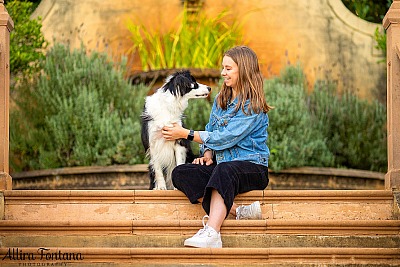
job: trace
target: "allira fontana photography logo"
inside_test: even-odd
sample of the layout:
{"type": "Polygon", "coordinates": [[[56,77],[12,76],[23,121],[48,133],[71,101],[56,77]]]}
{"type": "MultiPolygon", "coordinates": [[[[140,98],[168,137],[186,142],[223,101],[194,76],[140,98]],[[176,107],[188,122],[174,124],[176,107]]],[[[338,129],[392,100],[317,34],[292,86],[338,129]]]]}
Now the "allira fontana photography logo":
{"type": "Polygon", "coordinates": [[[38,262],[67,262],[80,261],[84,259],[84,256],[79,252],[72,252],[64,251],[57,249],[53,249],[40,247],[37,250],[33,249],[24,250],[19,248],[9,248],[5,251],[6,253],[1,256],[3,262],[4,261],[31,262],[37,261],[38,262]]]}

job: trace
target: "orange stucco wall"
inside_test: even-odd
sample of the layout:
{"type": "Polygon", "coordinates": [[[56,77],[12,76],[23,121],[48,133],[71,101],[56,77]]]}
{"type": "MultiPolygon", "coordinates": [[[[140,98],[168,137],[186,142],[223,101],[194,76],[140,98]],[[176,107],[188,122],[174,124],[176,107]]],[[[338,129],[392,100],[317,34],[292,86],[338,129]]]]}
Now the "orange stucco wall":
{"type": "MultiPolygon", "coordinates": [[[[366,22],[358,18],[345,8],[340,0],[245,0],[205,0],[202,12],[206,12],[210,17],[227,8],[232,12],[232,18],[245,19],[244,29],[245,37],[249,44],[258,54],[264,76],[278,75],[284,65],[300,63],[304,70],[310,86],[318,79],[330,79],[336,81],[340,89],[349,89],[355,91],[363,98],[373,97],[373,92],[379,88],[385,89],[386,66],[377,62],[382,59],[381,53],[375,50],[373,36],[376,27],[381,27],[381,25],[366,22]]],[[[129,19],[137,18],[147,25],[162,31],[171,27],[182,8],[181,0],[118,0],[114,1],[92,0],[43,0],[33,16],[41,16],[43,20],[43,31],[47,39],[68,42],[74,47],[79,47],[82,41],[89,49],[106,50],[117,57],[128,52],[132,44],[126,24],[129,19]]],[[[140,69],[137,56],[130,58],[134,70],[140,69]]]]}

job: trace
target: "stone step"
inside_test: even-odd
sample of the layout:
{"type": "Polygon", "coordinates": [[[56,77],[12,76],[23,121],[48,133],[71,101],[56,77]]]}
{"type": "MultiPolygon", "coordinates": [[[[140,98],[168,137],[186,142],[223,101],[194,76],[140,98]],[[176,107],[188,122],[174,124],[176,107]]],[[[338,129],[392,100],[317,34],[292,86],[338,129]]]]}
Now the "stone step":
{"type": "Polygon", "coordinates": [[[113,191],[87,191],[73,190],[23,191],[4,191],[1,201],[4,205],[3,216],[5,220],[0,221],[1,266],[18,266],[58,264],[93,266],[295,266],[346,266],[350,265],[383,266],[398,266],[400,262],[400,221],[394,217],[394,198],[392,192],[380,190],[275,190],[255,191],[239,195],[235,201],[239,204],[247,204],[257,200],[262,203],[263,220],[238,221],[231,217],[224,221],[221,231],[224,249],[199,249],[182,247],[184,239],[194,234],[202,225],[201,217],[205,214],[200,205],[192,205],[180,191],[123,190],[113,191]]]}
{"type": "MultiPolygon", "coordinates": [[[[175,190],[163,191],[141,190],[94,190],[90,191],[74,190],[46,190],[42,191],[28,190],[10,190],[3,193],[5,206],[3,217],[7,220],[54,220],[63,221],[86,220],[198,220],[205,214],[200,205],[191,205],[182,192],[175,190]]],[[[393,195],[391,191],[377,190],[261,190],[238,195],[235,201],[239,204],[248,204],[257,200],[261,202],[263,219],[272,220],[388,220],[393,219],[393,195]]]]}
{"type": "MultiPolygon", "coordinates": [[[[136,220],[114,221],[82,221],[78,220],[72,221],[59,221],[55,220],[39,221],[3,220],[0,223],[0,231],[2,235],[42,235],[46,236],[63,235],[108,235],[112,234],[119,235],[193,235],[202,225],[202,220],[136,220]]],[[[236,234],[257,235],[262,234],[301,235],[314,235],[318,234],[325,235],[400,235],[400,220],[335,220],[331,221],[325,220],[234,220],[228,219],[223,222],[221,230],[221,234],[236,234]]]]}
{"type": "MultiPolygon", "coordinates": [[[[397,235],[375,235],[346,236],[338,235],[306,235],[302,236],[298,235],[248,235],[244,234],[240,235],[226,234],[221,237],[224,248],[258,248],[281,247],[341,247],[346,248],[350,247],[367,248],[400,248],[400,237],[397,235]]],[[[82,235],[52,236],[45,236],[27,235],[23,236],[16,235],[12,236],[1,236],[2,247],[8,248],[13,247],[74,247],[78,248],[85,247],[97,247],[101,248],[114,247],[138,247],[170,247],[183,248],[184,240],[190,236],[176,235],[154,235],[150,236],[136,235],[87,236],[82,235]]]]}
{"type": "Polygon", "coordinates": [[[94,263],[102,264],[101,266],[143,266],[236,266],[341,266],[355,265],[380,266],[397,266],[400,262],[400,248],[339,248],[335,247],[329,248],[314,247],[300,248],[277,247],[263,248],[226,248],[214,249],[206,248],[202,249],[196,248],[99,248],[87,247],[83,248],[67,247],[49,247],[41,248],[20,247],[16,248],[0,248],[0,255],[5,255],[2,261],[2,266],[23,266],[30,263],[39,266],[54,263],[77,264],[87,266],[99,266],[94,263]]]}
{"type": "MultiPolygon", "coordinates": [[[[182,247],[184,239],[196,233],[202,226],[202,221],[191,221],[156,221],[146,220],[144,221],[0,221],[0,240],[3,247],[54,247],[58,246],[83,247],[182,247]]],[[[224,247],[244,247],[248,248],[277,247],[329,247],[333,246],[348,247],[373,247],[400,248],[400,220],[360,221],[298,221],[275,220],[269,221],[262,220],[246,221],[226,220],[223,224],[221,231],[224,247]]]]}

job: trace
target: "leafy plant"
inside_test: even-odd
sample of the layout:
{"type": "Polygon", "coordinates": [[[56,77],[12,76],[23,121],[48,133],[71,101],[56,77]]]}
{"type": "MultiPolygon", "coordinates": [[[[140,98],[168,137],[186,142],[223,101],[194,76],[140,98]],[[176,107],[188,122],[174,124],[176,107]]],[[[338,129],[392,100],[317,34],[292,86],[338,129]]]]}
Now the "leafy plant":
{"type": "Polygon", "coordinates": [[[29,19],[34,10],[34,3],[23,1],[11,0],[6,3],[6,7],[14,23],[15,28],[10,35],[10,71],[12,76],[15,77],[20,74],[31,75],[39,70],[39,63],[45,56],[43,50],[48,45],[41,31],[41,19],[29,19]]]}
{"type": "Polygon", "coordinates": [[[375,46],[378,50],[382,51],[382,53],[385,57],[386,55],[387,50],[386,45],[386,32],[384,32],[382,33],[379,29],[379,27],[377,27],[374,34],[374,38],[376,42],[376,46],[375,46]]]}
{"type": "Polygon", "coordinates": [[[351,11],[356,15],[361,18],[368,21],[378,23],[382,23],[382,20],[393,1],[394,0],[342,0],[343,4],[351,11]]]}
{"type": "Polygon", "coordinates": [[[125,62],[115,66],[109,59],[106,54],[93,52],[88,57],[84,48],[71,51],[68,47],[56,43],[48,53],[40,77],[35,78],[33,82],[25,79],[14,96],[17,107],[12,109],[10,117],[11,161],[12,168],[16,171],[21,170],[54,168],[72,166],[108,165],[117,164],[135,164],[144,162],[144,153],[140,139],[140,115],[148,88],[143,86],[132,87],[124,78],[125,62]]]}
{"type": "Polygon", "coordinates": [[[190,17],[186,5],[178,18],[178,26],[164,34],[160,32],[148,29],[141,23],[133,23],[131,20],[128,24],[128,28],[131,33],[133,44],[131,52],[137,52],[140,56],[143,71],[171,68],[218,68],[222,59],[223,52],[235,45],[242,42],[242,33],[241,35],[242,24],[236,21],[230,25],[223,21],[230,14],[226,9],[213,18],[209,18],[203,13],[199,14],[195,17],[190,17]]]}
{"type": "Polygon", "coordinates": [[[292,167],[307,166],[325,167],[332,166],[335,158],[326,145],[326,141],[324,135],[315,128],[315,120],[311,115],[308,108],[307,97],[304,87],[304,75],[299,66],[295,67],[289,67],[283,70],[280,78],[265,81],[265,92],[266,98],[269,104],[276,107],[268,112],[270,119],[270,125],[268,129],[269,135],[268,145],[270,149],[271,155],[269,163],[269,167],[275,171],[292,167]]]}
{"type": "Polygon", "coordinates": [[[386,110],[385,106],[376,100],[369,101],[360,99],[352,92],[346,91],[340,95],[336,92],[336,88],[325,82],[318,82],[310,96],[310,106],[312,114],[317,118],[315,125],[316,129],[323,134],[326,139],[326,143],[330,150],[335,156],[334,167],[343,167],[379,171],[383,172],[387,170],[386,110]]]}
{"type": "Polygon", "coordinates": [[[280,77],[266,81],[265,92],[268,102],[276,108],[269,112],[270,117],[269,138],[268,144],[271,151],[270,168],[276,171],[286,168],[304,166],[312,166],[350,168],[385,172],[387,168],[386,135],[386,107],[377,101],[368,101],[360,99],[353,93],[346,91],[341,94],[338,93],[336,85],[328,81],[316,81],[314,91],[309,95],[305,93],[302,69],[298,66],[288,66],[283,71],[280,77]]]}
{"type": "MultiPolygon", "coordinates": [[[[361,18],[368,21],[378,23],[382,23],[383,18],[389,9],[393,1],[394,0],[342,0],[346,7],[356,15],[361,18]]],[[[386,58],[386,32],[381,32],[379,27],[377,27],[374,34],[374,38],[376,43],[376,48],[381,51],[386,58]]],[[[383,63],[386,60],[382,60],[383,63]]]]}

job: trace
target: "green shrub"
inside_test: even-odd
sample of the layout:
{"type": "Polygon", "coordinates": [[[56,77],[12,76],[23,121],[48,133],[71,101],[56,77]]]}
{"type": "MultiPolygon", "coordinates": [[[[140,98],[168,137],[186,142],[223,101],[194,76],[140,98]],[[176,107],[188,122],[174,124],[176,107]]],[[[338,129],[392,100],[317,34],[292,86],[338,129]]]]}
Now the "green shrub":
{"type": "Polygon", "coordinates": [[[304,92],[304,75],[300,67],[288,66],[278,78],[266,81],[266,95],[268,102],[277,108],[270,111],[269,146],[271,150],[270,167],[275,170],[293,167],[308,166],[334,167],[360,169],[383,172],[387,171],[386,107],[376,100],[369,101],[358,98],[355,94],[347,91],[339,95],[336,85],[327,81],[319,81],[315,83],[314,89],[309,96],[304,92]]]}
{"type": "Polygon", "coordinates": [[[6,7],[14,23],[15,28],[10,35],[10,71],[12,76],[15,76],[19,74],[31,75],[39,70],[39,63],[44,57],[43,49],[47,46],[47,44],[41,31],[41,19],[29,19],[34,10],[34,4],[30,2],[24,1],[11,0],[6,2],[6,7]]]}
{"type": "Polygon", "coordinates": [[[269,167],[275,171],[293,167],[307,166],[324,167],[332,166],[334,158],[326,145],[325,137],[313,126],[315,122],[309,111],[307,101],[307,95],[304,88],[304,75],[299,67],[289,67],[284,70],[280,78],[265,81],[265,93],[267,102],[275,108],[269,111],[270,125],[268,129],[269,134],[268,145],[270,149],[271,155],[269,162],[269,167]]]}
{"type": "Polygon", "coordinates": [[[339,95],[334,87],[325,82],[318,82],[310,96],[310,108],[312,113],[317,118],[316,129],[326,137],[327,145],[335,157],[334,167],[340,167],[360,169],[375,171],[386,172],[387,166],[386,107],[376,100],[369,101],[360,99],[352,92],[346,91],[339,95]]]}
{"type": "MultiPolygon", "coordinates": [[[[70,52],[68,48],[61,45],[55,45],[49,52],[43,66],[43,74],[32,83],[24,82],[13,97],[18,105],[11,110],[10,130],[11,144],[11,163],[14,171],[75,166],[146,163],[145,154],[140,137],[140,118],[145,96],[149,88],[142,86],[133,87],[123,78],[124,64],[116,66],[103,54],[95,53],[88,57],[84,48],[70,52]]],[[[268,145],[271,151],[270,168],[276,171],[288,168],[306,166],[352,168],[385,172],[387,167],[386,142],[386,107],[376,101],[365,101],[348,92],[338,95],[335,85],[328,82],[316,82],[314,91],[309,95],[305,91],[305,77],[300,67],[288,66],[279,77],[265,81],[264,89],[268,104],[276,107],[269,112],[270,121],[268,145]]],[[[198,130],[204,129],[209,118],[212,102],[218,90],[214,89],[210,99],[191,100],[185,114],[184,123],[186,127],[198,130]]],[[[198,145],[192,142],[194,151],[198,154],[198,145]]]]}
{"type": "Polygon", "coordinates": [[[386,62],[387,47],[386,49],[387,43],[387,35],[385,31],[381,32],[379,27],[378,26],[375,30],[374,37],[376,43],[375,48],[382,52],[382,54],[385,58],[382,62],[386,62]]]}
{"type": "Polygon", "coordinates": [[[56,44],[47,54],[40,77],[36,78],[33,83],[26,81],[20,86],[14,98],[17,105],[11,112],[11,162],[13,170],[42,169],[72,166],[127,164],[143,163],[144,159],[144,153],[140,139],[140,115],[148,88],[143,86],[132,87],[124,78],[125,64],[114,65],[105,54],[93,52],[89,57],[84,48],[72,51],[60,44],[56,44]]]}

